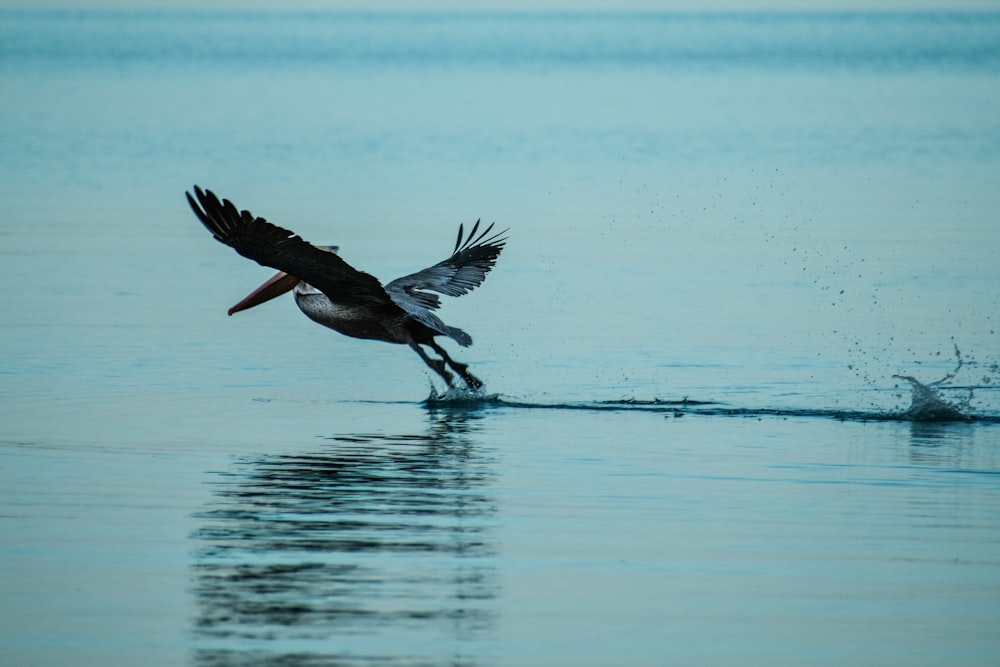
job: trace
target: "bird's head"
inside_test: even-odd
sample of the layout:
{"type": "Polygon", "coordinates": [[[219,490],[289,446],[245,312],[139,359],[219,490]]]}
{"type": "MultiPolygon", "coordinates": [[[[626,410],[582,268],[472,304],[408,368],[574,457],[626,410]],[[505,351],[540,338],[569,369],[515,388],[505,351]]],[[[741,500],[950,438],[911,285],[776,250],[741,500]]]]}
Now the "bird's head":
{"type": "MultiPolygon", "coordinates": [[[[266,302],[292,290],[300,282],[298,278],[284,272],[280,271],[227,311],[230,316],[237,312],[248,309],[266,302]]],[[[340,246],[332,245],[324,245],[316,246],[318,249],[336,254],[340,246]]]]}

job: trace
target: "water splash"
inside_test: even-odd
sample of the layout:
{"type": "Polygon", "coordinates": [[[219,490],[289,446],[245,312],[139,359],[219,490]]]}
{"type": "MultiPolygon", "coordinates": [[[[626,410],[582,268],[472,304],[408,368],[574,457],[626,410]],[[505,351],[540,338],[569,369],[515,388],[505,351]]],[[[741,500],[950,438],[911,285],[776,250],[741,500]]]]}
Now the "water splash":
{"type": "Polygon", "coordinates": [[[940,380],[934,383],[924,384],[912,376],[895,375],[892,377],[908,381],[911,386],[911,406],[902,414],[904,418],[917,422],[935,422],[970,421],[974,418],[968,413],[972,396],[971,388],[967,398],[956,404],[946,400],[940,395],[935,386],[939,384],[940,380]]]}
{"type": "Polygon", "coordinates": [[[968,395],[957,402],[948,401],[939,393],[939,388],[947,386],[955,378],[966,363],[963,359],[959,348],[955,343],[954,348],[956,363],[955,368],[937,381],[924,384],[911,375],[893,375],[894,378],[907,381],[911,388],[911,405],[903,414],[904,418],[917,422],[934,422],[969,421],[973,418],[971,414],[971,404],[973,397],[973,387],[967,387],[968,395]]]}
{"type": "Polygon", "coordinates": [[[423,404],[428,407],[478,407],[498,404],[502,402],[498,394],[488,394],[484,388],[473,390],[467,387],[450,386],[442,392],[438,391],[437,387],[432,384],[428,395],[423,404]]]}

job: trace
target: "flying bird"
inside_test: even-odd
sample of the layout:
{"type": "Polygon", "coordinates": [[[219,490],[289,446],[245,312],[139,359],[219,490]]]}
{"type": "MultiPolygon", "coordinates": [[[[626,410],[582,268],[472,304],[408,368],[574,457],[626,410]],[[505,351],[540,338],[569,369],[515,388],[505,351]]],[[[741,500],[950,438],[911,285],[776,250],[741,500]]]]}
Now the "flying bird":
{"type": "Polygon", "coordinates": [[[457,297],[466,294],[481,284],[505,246],[507,230],[493,233],[493,223],[480,232],[478,220],[467,235],[460,224],[454,250],[449,257],[428,268],[383,284],[375,277],[352,267],[337,254],[337,246],[314,246],[292,232],[238,208],[226,198],[221,200],[211,191],[194,186],[194,195],[185,192],[187,200],[197,217],[218,241],[233,248],[242,256],[280,271],[228,311],[229,315],[258,305],[292,290],[298,307],[312,320],[347,336],[409,345],[450,387],[455,386],[453,370],[470,390],[479,390],[484,383],[469,372],[467,364],[456,362],[434,339],[439,336],[449,337],[464,348],[472,344],[471,336],[458,328],[446,325],[434,312],[441,306],[438,294],[457,297]],[[427,346],[441,358],[432,357],[421,346],[427,346]]]}

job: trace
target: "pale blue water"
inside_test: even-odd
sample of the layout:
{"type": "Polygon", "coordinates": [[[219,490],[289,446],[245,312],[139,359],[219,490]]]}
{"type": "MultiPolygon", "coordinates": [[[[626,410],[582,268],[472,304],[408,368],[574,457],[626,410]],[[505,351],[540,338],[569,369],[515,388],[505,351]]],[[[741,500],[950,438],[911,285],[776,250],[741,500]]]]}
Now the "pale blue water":
{"type": "Polygon", "coordinates": [[[525,15],[0,11],[0,308],[0,657],[5,664],[325,665],[994,664],[1000,651],[1000,187],[1000,13],[525,15]],[[470,349],[449,348],[487,382],[490,402],[428,404],[429,373],[409,349],[338,337],[306,320],[288,298],[227,319],[224,312],[270,273],[211,240],[188,210],[182,194],[196,182],[318,243],[338,243],[346,260],[387,280],[434,263],[450,251],[457,225],[481,218],[511,229],[509,246],[481,289],[446,304],[441,315],[476,338],[470,349]]]}

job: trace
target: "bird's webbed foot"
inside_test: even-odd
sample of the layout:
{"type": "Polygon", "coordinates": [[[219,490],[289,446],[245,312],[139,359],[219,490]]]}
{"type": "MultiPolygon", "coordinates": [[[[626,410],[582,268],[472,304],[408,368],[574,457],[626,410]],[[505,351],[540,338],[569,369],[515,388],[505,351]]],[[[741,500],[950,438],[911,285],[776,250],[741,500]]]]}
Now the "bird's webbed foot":
{"type": "Polygon", "coordinates": [[[469,389],[473,391],[477,391],[483,387],[484,383],[478,378],[464,370],[459,371],[460,376],[469,389]]]}

